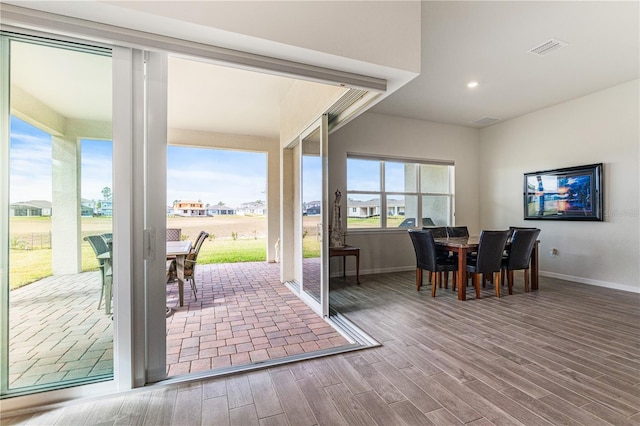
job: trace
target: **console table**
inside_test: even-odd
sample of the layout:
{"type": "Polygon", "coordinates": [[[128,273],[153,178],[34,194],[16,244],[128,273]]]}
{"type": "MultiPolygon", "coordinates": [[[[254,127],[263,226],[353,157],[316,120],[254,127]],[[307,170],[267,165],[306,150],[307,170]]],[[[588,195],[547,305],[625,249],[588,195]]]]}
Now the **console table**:
{"type": "Polygon", "coordinates": [[[346,256],[356,256],[356,280],[358,285],[360,284],[359,277],[359,254],[360,250],[358,247],[346,245],[342,247],[329,247],[329,257],[343,257],[343,278],[347,277],[346,276],[346,256]]]}

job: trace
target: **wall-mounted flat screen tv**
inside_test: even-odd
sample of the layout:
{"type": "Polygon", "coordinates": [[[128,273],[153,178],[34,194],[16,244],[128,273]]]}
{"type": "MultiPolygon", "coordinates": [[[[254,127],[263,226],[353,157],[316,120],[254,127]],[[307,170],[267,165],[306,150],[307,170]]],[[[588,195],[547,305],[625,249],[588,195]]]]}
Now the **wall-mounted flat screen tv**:
{"type": "Polygon", "coordinates": [[[534,172],[524,174],[524,220],[530,220],[570,220],[603,221],[603,163],[596,164],[534,172]]]}

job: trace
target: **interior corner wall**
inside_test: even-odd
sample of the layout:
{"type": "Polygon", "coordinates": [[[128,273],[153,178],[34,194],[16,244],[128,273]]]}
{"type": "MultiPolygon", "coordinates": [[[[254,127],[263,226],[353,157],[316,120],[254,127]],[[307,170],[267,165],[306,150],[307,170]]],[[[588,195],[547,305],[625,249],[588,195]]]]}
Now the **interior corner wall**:
{"type": "MultiPolygon", "coordinates": [[[[479,230],[479,210],[480,206],[479,187],[479,131],[473,128],[402,118],[374,113],[365,113],[329,136],[329,182],[330,194],[338,189],[342,192],[343,208],[346,212],[346,166],[348,153],[364,154],[405,158],[409,159],[454,161],[455,166],[456,224],[468,226],[471,233],[477,234],[479,230]]],[[[347,232],[346,243],[360,247],[360,262],[361,274],[377,273],[410,270],[415,268],[415,254],[405,228],[400,230],[347,232]]],[[[342,267],[339,257],[331,261],[330,268],[332,276],[342,267]]],[[[347,260],[347,273],[355,276],[355,266],[347,260]]]]}
{"type": "Polygon", "coordinates": [[[483,228],[501,229],[511,225],[539,227],[542,231],[540,235],[540,274],[567,280],[636,292],[640,292],[640,277],[639,172],[640,118],[639,79],[622,84],[480,130],[481,188],[481,208],[480,221],[483,228]],[[523,220],[523,173],[597,163],[604,162],[604,222],[590,222],[542,220],[523,220]],[[554,248],[558,250],[558,255],[552,258],[549,253],[554,248]]]}

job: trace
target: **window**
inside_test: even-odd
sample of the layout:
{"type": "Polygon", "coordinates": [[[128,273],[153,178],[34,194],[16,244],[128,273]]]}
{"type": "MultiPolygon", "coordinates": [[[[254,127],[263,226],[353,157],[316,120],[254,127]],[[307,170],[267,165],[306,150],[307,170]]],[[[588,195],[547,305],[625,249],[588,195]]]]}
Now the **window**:
{"type": "Polygon", "coordinates": [[[429,162],[417,160],[387,159],[349,155],[347,161],[347,228],[352,230],[357,229],[391,229],[428,226],[446,226],[451,224],[453,208],[453,164],[442,162],[429,162]]]}

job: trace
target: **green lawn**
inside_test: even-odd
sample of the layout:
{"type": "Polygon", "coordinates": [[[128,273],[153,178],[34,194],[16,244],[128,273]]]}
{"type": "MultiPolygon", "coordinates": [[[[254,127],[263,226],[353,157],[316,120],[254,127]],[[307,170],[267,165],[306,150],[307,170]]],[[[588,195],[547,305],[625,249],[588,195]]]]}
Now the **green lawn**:
{"type": "MultiPolygon", "coordinates": [[[[362,218],[355,218],[351,217],[347,218],[347,223],[348,228],[377,228],[381,227],[379,215],[374,217],[362,218]]],[[[404,216],[387,216],[387,228],[397,228],[402,222],[405,218],[404,216]]]]}
{"type": "MultiPolygon", "coordinates": [[[[168,218],[167,227],[180,227],[183,231],[183,237],[194,239],[200,230],[205,230],[212,235],[203,245],[199,254],[198,263],[203,264],[266,261],[266,239],[265,235],[266,221],[265,217],[238,217],[188,218],[168,218]],[[236,234],[235,240],[230,234],[236,234]]],[[[9,255],[10,283],[11,290],[52,275],[52,251],[48,240],[52,221],[47,217],[14,218],[10,221],[10,238],[16,243],[12,245],[9,255]],[[46,241],[42,244],[32,242],[32,241],[46,241]]],[[[112,223],[111,218],[82,218],[82,236],[111,232],[112,223]]],[[[98,262],[90,245],[84,239],[81,244],[82,260],[82,271],[98,270],[98,262]]],[[[304,241],[304,258],[318,257],[320,252],[320,242],[309,234],[304,241]]]]}

